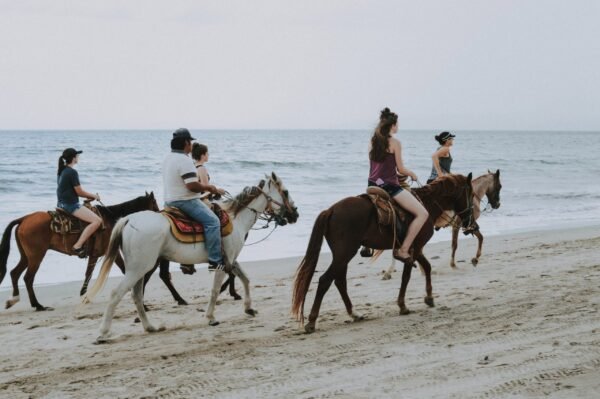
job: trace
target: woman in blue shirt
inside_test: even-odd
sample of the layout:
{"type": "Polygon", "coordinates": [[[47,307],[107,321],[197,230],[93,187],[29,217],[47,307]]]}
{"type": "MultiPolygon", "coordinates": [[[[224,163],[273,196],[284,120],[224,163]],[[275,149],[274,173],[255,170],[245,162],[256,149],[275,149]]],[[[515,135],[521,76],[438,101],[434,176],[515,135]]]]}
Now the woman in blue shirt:
{"type": "Polygon", "coordinates": [[[85,243],[102,224],[102,219],[88,208],[82,206],[79,202],[79,197],[83,197],[92,200],[100,200],[99,195],[86,192],[81,186],[79,181],[78,172],[73,168],[78,162],[78,158],[82,151],[78,151],[73,148],[66,148],[58,161],[57,184],[57,206],[66,212],[89,224],[83,231],[77,242],[73,246],[72,251],[81,258],[85,258],[87,255],[83,246],[85,243]]]}

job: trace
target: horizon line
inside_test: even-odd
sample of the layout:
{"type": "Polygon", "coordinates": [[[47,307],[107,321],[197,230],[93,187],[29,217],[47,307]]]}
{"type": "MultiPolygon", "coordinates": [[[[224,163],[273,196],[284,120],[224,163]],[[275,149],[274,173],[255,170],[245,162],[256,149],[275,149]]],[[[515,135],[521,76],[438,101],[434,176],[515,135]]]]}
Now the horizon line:
{"type": "MultiPolygon", "coordinates": [[[[0,128],[0,132],[63,132],[79,132],[83,131],[96,132],[115,131],[119,132],[164,131],[172,132],[171,128],[167,129],[159,128],[63,128],[19,128],[15,129],[7,128],[0,128]]],[[[451,129],[429,128],[402,128],[398,131],[452,131],[475,132],[566,132],[589,133],[600,133],[600,129],[576,129],[572,130],[568,129],[510,129],[488,128],[483,129],[473,128],[468,128],[464,129],[460,128],[451,129]]],[[[214,131],[221,132],[244,131],[285,131],[289,132],[296,131],[315,131],[319,130],[326,131],[352,131],[371,130],[374,128],[288,128],[187,128],[191,131],[214,131]]]]}

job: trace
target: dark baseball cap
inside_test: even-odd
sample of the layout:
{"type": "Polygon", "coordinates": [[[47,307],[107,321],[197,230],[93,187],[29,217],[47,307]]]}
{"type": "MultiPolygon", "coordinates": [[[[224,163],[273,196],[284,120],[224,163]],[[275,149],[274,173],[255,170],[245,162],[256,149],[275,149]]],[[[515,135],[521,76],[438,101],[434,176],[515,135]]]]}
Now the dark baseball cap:
{"type": "Polygon", "coordinates": [[[68,148],[63,151],[62,156],[64,158],[72,158],[79,154],[80,154],[84,151],[79,151],[74,148],[68,148]]]}
{"type": "Polygon", "coordinates": [[[191,140],[197,140],[191,136],[191,134],[187,128],[180,128],[173,132],[173,138],[183,138],[191,140]]]}
{"type": "Polygon", "coordinates": [[[439,140],[443,142],[448,140],[452,138],[453,138],[457,137],[449,132],[445,131],[445,132],[440,133],[439,138],[439,140]]]}

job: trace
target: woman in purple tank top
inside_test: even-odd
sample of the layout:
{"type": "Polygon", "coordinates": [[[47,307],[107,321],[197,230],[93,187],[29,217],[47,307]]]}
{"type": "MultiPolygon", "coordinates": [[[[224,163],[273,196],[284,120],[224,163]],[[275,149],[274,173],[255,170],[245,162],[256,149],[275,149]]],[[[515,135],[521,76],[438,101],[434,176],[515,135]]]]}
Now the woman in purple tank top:
{"type": "Polygon", "coordinates": [[[378,186],[388,192],[401,207],[414,215],[414,219],[409,226],[406,236],[401,246],[394,255],[398,259],[405,261],[412,261],[410,249],[415,238],[428,217],[428,212],[418,200],[409,191],[403,190],[399,183],[397,175],[398,173],[411,177],[412,180],[417,181],[417,175],[403,165],[401,153],[401,143],[394,136],[398,129],[397,124],[398,116],[386,108],[381,112],[379,123],[371,139],[369,149],[370,169],[368,186],[378,186]]]}

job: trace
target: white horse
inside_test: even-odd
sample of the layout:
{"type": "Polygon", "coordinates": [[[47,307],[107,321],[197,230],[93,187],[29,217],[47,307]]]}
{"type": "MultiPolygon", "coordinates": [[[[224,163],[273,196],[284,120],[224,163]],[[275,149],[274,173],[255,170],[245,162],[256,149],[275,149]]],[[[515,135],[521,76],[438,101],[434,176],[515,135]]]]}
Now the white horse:
{"type": "MultiPolygon", "coordinates": [[[[500,180],[500,169],[494,173],[488,170],[488,173],[480,176],[472,180],[473,192],[473,220],[477,220],[481,214],[481,201],[485,195],[489,205],[494,209],[500,208],[500,191],[502,187],[500,180]]],[[[461,225],[460,218],[455,216],[453,211],[445,211],[435,223],[436,228],[444,228],[451,225],[453,230],[452,233],[452,250],[450,264],[451,268],[456,268],[455,259],[455,255],[458,243],[458,235],[461,225]]],[[[478,238],[478,247],[476,255],[471,261],[474,267],[478,264],[482,252],[483,236],[478,228],[470,232],[478,238]]],[[[392,262],[388,270],[384,272],[382,280],[390,280],[395,269],[395,260],[392,258],[392,262]]]]}
{"type": "MultiPolygon", "coordinates": [[[[143,328],[148,332],[160,331],[149,323],[143,304],[143,286],[145,274],[153,268],[158,257],[182,264],[199,264],[208,262],[208,254],[203,243],[189,244],[180,243],[171,235],[169,223],[164,216],[156,212],[144,211],[120,219],[113,229],[108,249],[97,280],[82,299],[83,303],[89,303],[102,288],[107,278],[113,262],[121,249],[125,267],[125,276],[119,284],[112,292],[104,314],[97,342],[105,342],[109,337],[111,324],[115,309],[124,295],[133,288],[132,294],[143,328]]],[[[249,280],[237,261],[238,256],[243,248],[246,235],[262,214],[279,225],[296,222],[298,215],[297,209],[280,179],[273,173],[256,186],[248,187],[233,199],[225,202],[223,206],[233,220],[233,232],[222,239],[222,244],[226,261],[232,272],[243,281],[245,294],[244,307],[247,314],[254,316],[256,312],[251,307],[249,280]]],[[[211,326],[219,324],[214,317],[214,309],[221,285],[228,273],[219,270],[215,272],[210,301],[206,315],[211,326]]]]}

